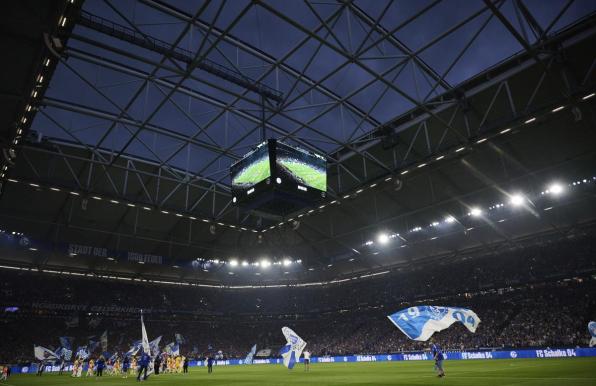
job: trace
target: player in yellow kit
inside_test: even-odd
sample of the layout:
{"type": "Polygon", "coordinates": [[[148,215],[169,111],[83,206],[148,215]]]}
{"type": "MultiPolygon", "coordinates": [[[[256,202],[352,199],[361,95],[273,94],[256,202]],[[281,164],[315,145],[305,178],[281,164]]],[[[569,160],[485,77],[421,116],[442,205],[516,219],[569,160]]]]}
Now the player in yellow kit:
{"type": "Polygon", "coordinates": [[[87,378],[89,376],[93,376],[94,365],[95,363],[93,359],[90,359],[88,364],[88,368],[86,374],[87,378]]]}
{"type": "Polygon", "coordinates": [[[182,365],[181,358],[180,356],[177,356],[175,360],[175,369],[176,373],[181,373],[182,369],[182,365]]]}

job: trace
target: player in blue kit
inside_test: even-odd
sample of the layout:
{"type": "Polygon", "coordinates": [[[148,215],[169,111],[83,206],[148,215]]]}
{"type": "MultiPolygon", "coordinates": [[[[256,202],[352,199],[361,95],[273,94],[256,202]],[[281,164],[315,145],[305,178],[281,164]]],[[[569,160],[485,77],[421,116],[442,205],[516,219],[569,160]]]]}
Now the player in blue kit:
{"type": "Polygon", "coordinates": [[[444,377],[445,373],[443,369],[443,364],[444,356],[439,345],[433,343],[431,346],[431,350],[435,364],[434,368],[437,373],[438,373],[438,377],[444,377]]]}

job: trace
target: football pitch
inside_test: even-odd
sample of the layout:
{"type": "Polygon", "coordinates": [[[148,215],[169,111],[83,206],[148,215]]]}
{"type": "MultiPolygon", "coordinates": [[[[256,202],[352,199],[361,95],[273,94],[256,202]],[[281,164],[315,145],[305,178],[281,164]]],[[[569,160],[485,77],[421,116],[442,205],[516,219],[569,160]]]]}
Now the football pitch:
{"type": "MultiPolygon", "coordinates": [[[[305,373],[301,364],[289,371],[280,365],[226,366],[214,367],[213,374],[207,374],[206,367],[191,367],[189,375],[177,374],[169,374],[150,377],[144,385],[180,386],[185,385],[239,385],[246,386],[269,385],[315,385],[319,386],[336,385],[452,385],[476,386],[509,385],[540,386],[561,385],[578,386],[596,385],[596,358],[572,358],[568,359],[540,359],[445,361],[446,378],[437,378],[433,371],[433,361],[401,362],[312,364],[310,372],[305,373]]],[[[34,375],[16,375],[11,377],[8,382],[0,382],[0,385],[17,386],[30,386],[39,385],[50,386],[87,384],[92,385],[132,385],[137,383],[134,377],[126,378],[105,376],[101,378],[74,378],[49,374],[44,374],[41,378],[34,375]]]]}
{"type": "Polygon", "coordinates": [[[302,181],[306,185],[322,191],[326,191],[326,172],[306,164],[289,160],[283,159],[279,163],[280,165],[302,181]]]}

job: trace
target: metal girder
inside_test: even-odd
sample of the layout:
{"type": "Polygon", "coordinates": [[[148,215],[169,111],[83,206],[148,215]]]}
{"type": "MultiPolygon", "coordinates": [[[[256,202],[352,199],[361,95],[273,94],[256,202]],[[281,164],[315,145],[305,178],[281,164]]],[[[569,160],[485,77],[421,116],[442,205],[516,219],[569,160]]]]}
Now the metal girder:
{"type": "MultiPolygon", "coordinates": [[[[337,102],[340,102],[356,115],[361,117],[365,116],[364,112],[354,104],[346,100],[332,90],[319,83],[314,81],[303,73],[293,68],[282,60],[278,59],[230,34],[226,34],[223,38],[224,41],[265,62],[271,65],[270,73],[274,68],[278,68],[283,71],[296,78],[300,78],[306,84],[313,87],[319,92],[337,102]]],[[[161,1],[157,0],[140,0],[141,3],[181,20],[186,21],[190,21],[191,16],[183,11],[161,1]]],[[[203,30],[209,29],[209,24],[199,19],[192,21],[194,26],[203,30]]],[[[381,124],[372,117],[367,117],[368,122],[374,126],[381,124]]],[[[219,36],[221,32],[218,28],[213,28],[211,33],[215,36],[219,36]]]]}
{"type": "MultiPolygon", "coordinates": [[[[469,99],[515,76],[525,70],[535,65],[535,60],[531,58],[523,60],[524,56],[521,54],[521,59],[515,61],[515,65],[498,74],[492,74],[487,79],[480,83],[476,82],[470,86],[464,83],[456,89],[457,98],[448,96],[439,98],[438,103],[432,104],[428,104],[435,115],[457,106],[464,100],[469,99]]],[[[398,133],[412,128],[427,120],[432,120],[433,116],[425,111],[420,110],[414,114],[412,112],[408,112],[387,123],[386,126],[391,126],[394,132],[398,133]]],[[[572,34],[566,39],[561,42],[561,48],[564,48],[578,41],[594,35],[596,32],[596,27],[591,27],[582,32],[580,36],[572,34]]],[[[357,147],[362,151],[366,150],[380,143],[377,133],[373,132],[360,138],[363,144],[357,147]]],[[[343,154],[338,155],[339,162],[344,162],[352,157],[353,153],[347,151],[343,154]]],[[[552,41],[560,41],[561,37],[554,37],[543,42],[539,46],[552,44],[552,41]]],[[[552,57],[554,53],[540,53],[540,59],[546,60],[552,57]]]]}
{"type": "MultiPolygon", "coordinates": [[[[169,43],[153,37],[139,34],[134,30],[104,18],[82,10],[78,23],[96,31],[128,42],[142,47],[183,62],[189,65],[193,63],[193,52],[179,47],[175,47],[169,43]]],[[[236,71],[227,68],[206,58],[204,58],[196,63],[196,67],[221,78],[229,81],[279,103],[283,100],[283,93],[254,80],[236,71]]]]}
{"type": "MultiPolygon", "coordinates": [[[[203,185],[191,182],[187,179],[183,180],[178,179],[159,173],[158,165],[151,161],[129,156],[123,156],[124,165],[117,163],[112,165],[113,169],[118,170],[124,173],[134,174],[138,177],[141,189],[150,200],[148,201],[134,201],[140,204],[158,205],[158,195],[153,196],[148,192],[147,182],[141,178],[146,177],[158,180],[167,181],[176,184],[175,186],[186,186],[190,189],[206,192],[228,198],[232,195],[227,191],[217,190],[213,190],[211,185],[203,185]],[[143,168],[139,168],[137,164],[142,164],[155,167],[157,172],[148,171],[143,168]]],[[[77,155],[72,153],[72,149],[88,150],[82,146],[57,140],[50,139],[41,146],[30,144],[24,146],[24,150],[43,154],[61,159],[65,162],[75,161],[87,164],[86,168],[88,180],[93,178],[93,166],[106,167],[109,163],[109,151],[100,151],[103,153],[101,159],[97,157],[87,157],[83,155],[77,155]]],[[[106,170],[107,175],[111,181],[112,187],[114,191],[113,196],[130,201],[131,197],[124,195],[124,180],[120,188],[114,182],[115,178],[111,176],[110,172],[106,170]]],[[[178,209],[181,213],[189,209],[177,206],[169,206],[166,199],[161,201],[162,206],[166,206],[178,209]]],[[[89,189],[84,186],[80,186],[75,182],[69,187],[76,191],[78,189],[86,191],[89,189]]],[[[30,160],[30,167],[42,180],[43,178],[32,160],[30,160]]],[[[213,184],[213,181],[205,181],[206,183],[213,184]]],[[[70,175],[74,180],[75,175],[70,175]]],[[[98,192],[96,189],[92,192],[98,192]]]]}

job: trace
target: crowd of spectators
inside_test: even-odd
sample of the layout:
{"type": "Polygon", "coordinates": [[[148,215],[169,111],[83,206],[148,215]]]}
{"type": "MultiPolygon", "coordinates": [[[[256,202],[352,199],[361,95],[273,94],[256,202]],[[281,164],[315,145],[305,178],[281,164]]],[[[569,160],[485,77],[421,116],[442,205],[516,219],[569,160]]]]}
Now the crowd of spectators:
{"type": "Polygon", "coordinates": [[[387,320],[387,315],[400,309],[418,304],[427,304],[468,307],[476,312],[482,321],[476,333],[472,334],[459,324],[435,335],[434,339],[446,349],[553,346],[583,346],[588,342],[587,322],[596,316],[596,242],[590,236],[474,257],[470,256],[440,263],[434,262],[371,278],[313,288],[297,287],[240,290],[188,287],[69,277],[42,273],[0,270],[0,328],[4,337],[0,355],[0,363],[32,360],[32,344],[57,347],[59,336],[73,336],[75,347],[98,339],[103,331],[109,331],[108,351],[127,351],[130,343],[140,338],[139,308],[145,309],[145,319],[150,338],[163,335],[162,346],[173,340],[175,332],[184,335],[183,352],[192,357],[202,357],[209,347],[222,351],[226,357],[244,357],[254,343],[260,348],[271,348],[274,355],[284,342],[280,330],[283,325],[293,328],[308,342],[309,350],[315,355],[371,354],[421,350],[428,348],[428,343],[409,340],[387,320]]]}

